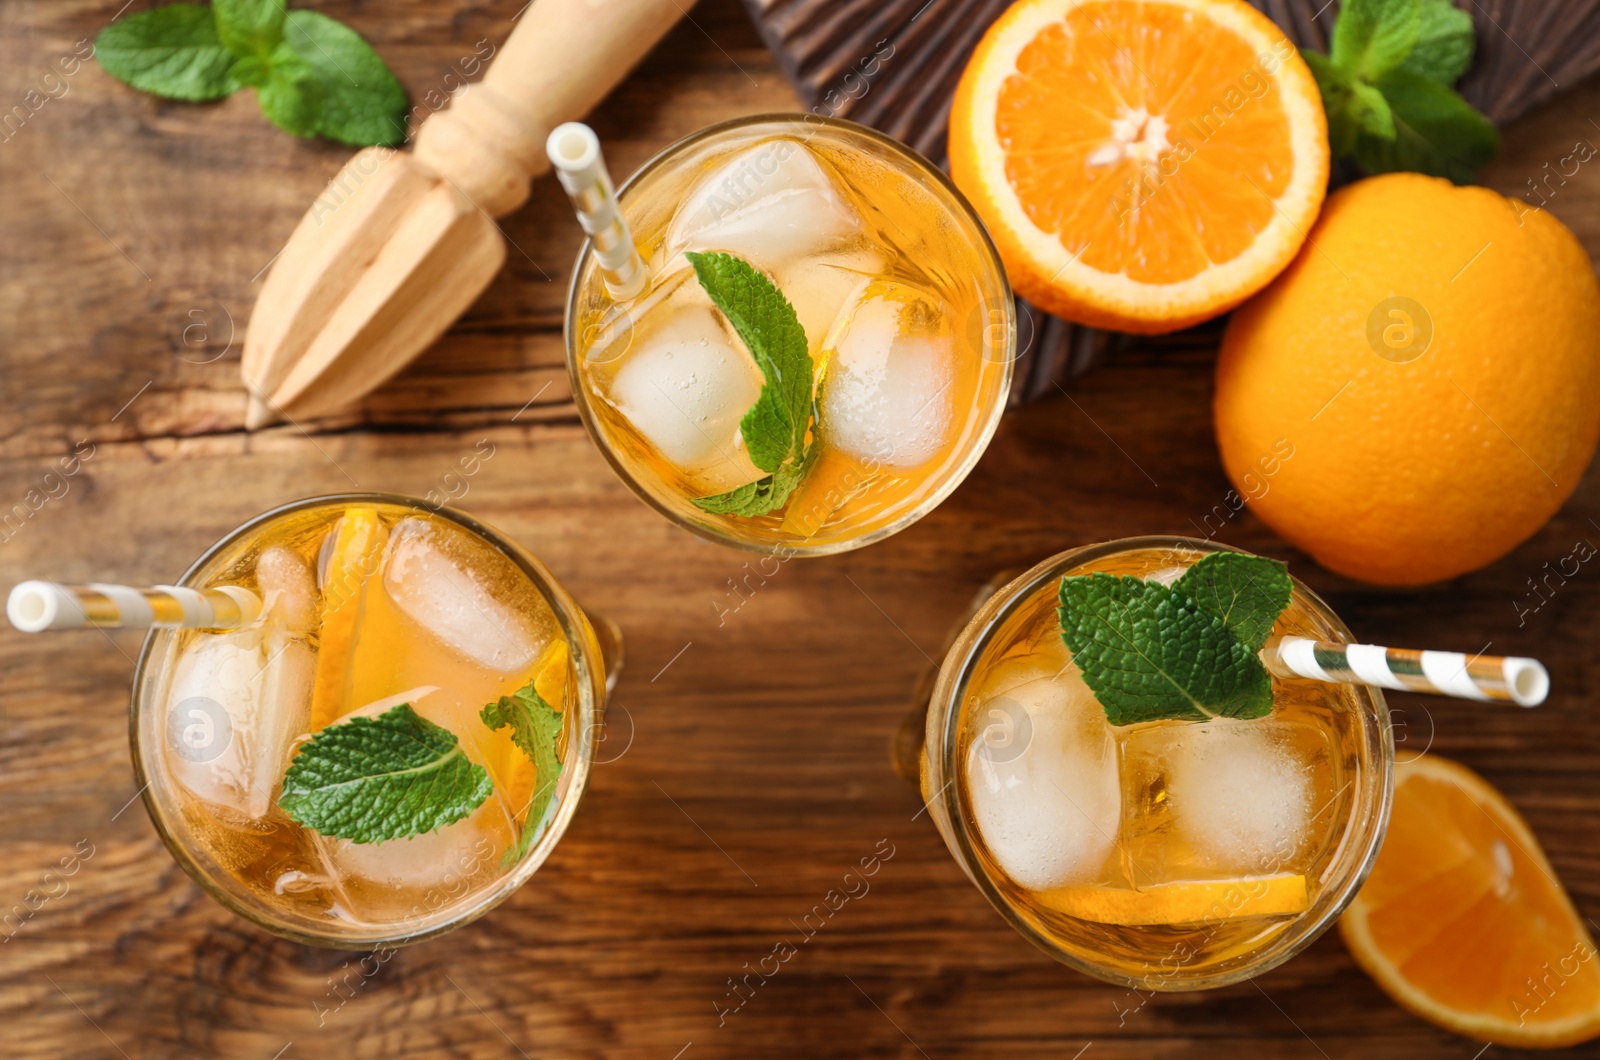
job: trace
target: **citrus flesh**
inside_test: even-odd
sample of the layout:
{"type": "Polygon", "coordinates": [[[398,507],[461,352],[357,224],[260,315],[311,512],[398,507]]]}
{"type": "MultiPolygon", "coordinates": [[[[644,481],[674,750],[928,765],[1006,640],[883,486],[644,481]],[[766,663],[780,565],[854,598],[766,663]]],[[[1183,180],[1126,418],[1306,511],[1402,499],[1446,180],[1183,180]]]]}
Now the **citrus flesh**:
{"type": "Polygon", "coordinates": [[[949,143],[952,173],[995,239],[1014,287],[1036,304],[1069,320],[1139,332],[1171,331],[1223,313],[1262,287],[1292,259],[1321,206],[1328,172],[1326,123],[1314,78],[1280,28],[1241,0],[1019,0],[987,31],[963,74],[952,109],[949,143]]]}
{"type": "Polygon", "coordinates": [[[1341,919],[1341,932],[1356,961],[1399,1003],[1421,1017],[1460,1034],[1511,1046],[1554,1047],[1575,1044],[1600,1034],[1600,966],[1589,934],[1527,825],[1502,795],[1476,774],[1461,765],[1430,755],[1397,764],[1393,809],[1384,845],[1370,876],[1341,919]]]}
{"type": "Polygon", "coordinates": [[[1302,253],[1280,278],[1231,317],[1216,369],[1215,427],[1223,464],[1239,493],[1266,524],[1331,570],[1371,583],[1409,585],[1452,578],[1496,560],[1538,530],[1576,488],[1600,435],[1600,286],[1580,241],[1548,212],[1531,210],[1486,188],[1460,187],[1421,174],[1392,174],[1360,181],[1331,195],[1302,253]]]}

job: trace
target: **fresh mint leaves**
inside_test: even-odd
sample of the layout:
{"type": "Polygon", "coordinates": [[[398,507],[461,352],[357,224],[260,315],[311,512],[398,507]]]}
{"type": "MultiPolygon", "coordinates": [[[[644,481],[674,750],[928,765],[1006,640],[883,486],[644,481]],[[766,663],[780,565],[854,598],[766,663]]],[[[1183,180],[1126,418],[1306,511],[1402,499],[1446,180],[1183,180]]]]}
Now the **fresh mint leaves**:
{"type": "Polygon", "coordinates": [[[1098,573],[1061,579],[1058,612],[1062,636],[1084,678],[1114,726],[1169,719],[1252,718],[1268,715],[1272,707],[1271,678],[1256,655],[1288,601],[1293,588],[1283,563],[1238,553],[1213,553],[1196,562],[1172,587],[1134,577],[1098,573]]]}
{"type": "MultiPolygon", "coordinates": [[[[466,757],[454,733],[418,715],[409,704],[401,704],[374,718],[356,717],[327,726],[296,753],[283,782],[279,806],[300,825],[331,837],[369,844],[419,835],[464,819],[490,796],[494,786],[486,770],[466,757]]],[[[563,715],[541,697],[531,680],[525,687],[482,708],[480,719],[491,731],[511,726],[510,738],[535,766],[537,786],[527,807],[521,837],[506,853],[507,866],[520,859],[541,832],[562,766],[557,753],[563,715]]]]}
{"type": "Polygon", "coordinates": [[[1227,629],[1252,652],[1259,651],[1268,637],[1277,618],[1289,605],[1292,594],[1292,583],[1283,562],[1234,552],[1215,552],[1207,555],[1189,567],[1172,588],[1189,597],[1203,610],[1219,618],[1227,629]]]}
{"type": "Polygon", "coordinates": [[[463,819],[490,796],[493,786],[485,769],[467,759],[454,733],[421,717],[407,704],[401,704],[374,718],[354,718],[327,726],[297,751],[284,779],[278,805],[295,821],[326,836],[370,843],[419,835],[463,819]]]}
{"type": "Polygon", "coordinates": [[[1366,172],[1419,171],[1466,183],[1498,150],[1498,135],[1492,124],[1451,88],[1469,66],[1476,41],[1471,17],[1448,0],[1346,0],[1335,25],[1328,55],[1307,51],[1302,53],[1318,83],[1328,120],[1331,151],[1337,157],[1352,155],[1366,172]]]}
{"type": "Polygon", "coordinates": [[[493,731],[510,725],[512,742],[528,757],[535,767],[537,785],[526,812],[519,842],[507,855],[507,862],[519,860],[542,829],[543,819],[553,795],[560,770],[557,746],[562,727],[562,715],[541,697],[531,682],[514,693],[484,707],[480,714],[481,721],[493,731]]]}
{"type": "Polygon", "coordinates": [[[767,476],[722,494],[693,500],[704,511],[747,517],[759,516],[783,507],[803,477],[811,455],[805,441],[812,422],[814,368],[805,333],[791,304],[768,278],[748,262],[731,254],[687,252],[686,256],[711,300],[729,321],[762,372],[765,381],[755,404],[742,416],[740,432],[752,462],[767,476]]]}
{"type": "Polygon", "coordinates": [[[217,100],[245,86],[255,87],[263,112],[275,125],[299,137],[320,136],[352,145],[397,145],[405,140],[406,93],[391,71],[363,39],[339,22],[314,11],[286,11],[284,0],[217,0],[210,8],[181,2],[129,15],[108,25],[96,39],[96,56],[108,73],[135,88],[167,98],[190,101],[217,100]]]}

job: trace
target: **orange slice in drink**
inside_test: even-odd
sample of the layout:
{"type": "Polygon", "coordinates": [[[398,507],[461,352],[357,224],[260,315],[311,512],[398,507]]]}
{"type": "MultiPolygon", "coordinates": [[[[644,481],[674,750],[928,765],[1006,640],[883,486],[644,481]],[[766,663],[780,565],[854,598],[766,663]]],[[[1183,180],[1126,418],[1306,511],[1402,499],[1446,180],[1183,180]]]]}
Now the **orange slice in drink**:
{"type": "Polygon", "coordinates": [[[1559,1048],[1600,1036],[1600,965],[1590,936],[1528,826],[1499,792],[1464,766],[1431,755],[1397,764],[1393,810],[1384,845],[1369,878],[1341,919],[1341,932],[1352,955],[1389,995],[1415,1014],[1457,1033],[1510,1046],[1559,1048]]]}
{"type": "Polygon", "coordinates": [[[1037,893],[1039,903],[1074,917],[1095,923],[1134,926],[1194,924],[1241,917],[1298,914],[1309,906],[1305,876],[1287,873],[1227,880],[1174,882],[1137,889],[1097,886],[1074,886],[1037,893]]]}
{"type": "Polygon", "coordinates": [[[563,710],[568,672],[568,649],[566,641],[558,636],[545,648],[536,662],[534,682],[535,690],[544,701],[557,711],[563,710]]]}
{"type": "Polygon", "coordinates": [[[312,697],[311,728],[314,732],[335,721],[351,708],[352,664],[357,627],[362,614],[369,581],[381,576],[382,557],[388,534],[375,509],[354,507],[346,511],[336,529],[323,586],[318,650],[312,697]]]}
{"type": "Polygon", "coordinates": [[[949,135],[951,173],[993,235],[1015,290],[1051,313],[1083,323],[1145,333],[1175,330],[1222,313],[1262,288],[1293,259],[1321,207],[1330,164],[1326,122],[1316,81],[1281,29],[1242,0],[1019,0],[986,33],[963,74],[952,108],[949,135]]]}

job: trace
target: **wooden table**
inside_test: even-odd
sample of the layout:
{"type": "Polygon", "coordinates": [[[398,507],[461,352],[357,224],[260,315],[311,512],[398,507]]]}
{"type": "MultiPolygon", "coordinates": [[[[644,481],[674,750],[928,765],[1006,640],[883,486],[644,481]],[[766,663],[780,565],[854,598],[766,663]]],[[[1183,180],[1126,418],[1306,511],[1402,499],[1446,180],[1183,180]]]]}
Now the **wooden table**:
{"type": "MultiPolygon", "coordinates": [[[[580,233],[551,179],[507,222],[509,267],[460,325],[403,376],[344,419],[245,434],[237,355],[262,271],[348,151],[270,129],[247,92],[214,106],[162,103],[115,84],[90,62],[57,88],[41,79],[117,11],[112,0],[10,1],[0,6],[0,107],[43,101],[0,147],[0,510],[44,495],[37,512],[0,525],[0,585],[29,576],[150,582],[172,579],[209,543],[252,514],[293,497],[357,488],[425,494],[485,437],[496,448],[459,503],[529,545],[586,602],[626,627],[629,657],[609,741],[574,825],[542,872],[498,911],[455,935],[401,952],[367,979],[350,956],[287,944],[225,913],[174,864],[148,823],[131,776],[123,717],[139,634],[0,635],[0,911],[39,906],[0,933],[0,1054],[35,1057],[701,1057],[705,1056],[1476,1057],[1481,1046],[1433,1029],[1395,1007],[1354,965],[1334,934],[1260,981],[1210,993],[1148,998],[1100,984],[1051,962],[1008,929],[960,873],[888,758],[911,689],[970,593],[992,573],[1080,543],[1138,533],[1193,532],[1227,492],[1208,424],[1213,352],[1204,340],[1123,356],[1058,397],[1009,416],[976,473],[941,509],[891,541],[831,561],[793,562],[745,590],[746,557],[693,539],[640,504],[612,474],[575,421],[561,360],[561,303],[580,233]],[[879,874],[738,1011],[719,1020],[730,987],[881,842],[894,850],[879,874]],[[93,454],[71,478],[44,477],[81,440],[93,454]],[[44,875],[75,850],[92,852],[68,879],[44,875]]],[[[1538,655],[1550,665],[1555,693],[1533,714],[1393,696],[1402,738],[1478,768],[1524,811],[1584,913],[1600,918],[1600,729],[1599,576],[1586,570],[1518,624],[1529,581],[1581,539],[1600,540],[1600,476],[1592,472],[1567,508],[1510,558],[1453,584],[1407,593],[1363,588],[1320,571],[1245,514],[1228,522],[1223,540],[1287,559],[1366,638],[1385,643],[1538,655]]],[[[707,0],[593,118],[620,175],[675,138],[724,117],[794,105],[734,0],[707,0]]],[[[502,40],[516,3],[315,3],[368,35],[420,102],[481,39],[502,40]]],[[[1600,89],[1582,88],[1512,131],[1488,182],[1512,194],[1594,132],[1600,89]]],[[[1600,253],[1600,166],[1585,166],[1558,189],[1550,207],[1600,253]]]]}

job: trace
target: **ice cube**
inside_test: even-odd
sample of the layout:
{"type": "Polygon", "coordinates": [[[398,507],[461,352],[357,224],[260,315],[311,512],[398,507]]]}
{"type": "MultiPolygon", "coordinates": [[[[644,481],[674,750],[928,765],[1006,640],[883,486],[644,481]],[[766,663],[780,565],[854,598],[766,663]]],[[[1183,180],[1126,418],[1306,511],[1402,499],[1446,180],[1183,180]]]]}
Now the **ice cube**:
{"type": "Polygon", "coordinates": [[[642,295],[631,301],[609,303],[593,322],[586,325],[580,338],[580,343],[586,345],[585,363],[595,366],[605,365],[618,360],[628,352],[637,333],[646,330],[652,322],[664,319],[671,314],[665,308],[669,302],[681,302],[686,299],[687,285],[699,286],[687,261],[680,256],[674,260],[671,270],[653,264],[651,285],[642,295]]]}
{"type": "Polygon", "coordinates": [[[499,801],[493,796],[465,818],[431,832],[407,838],[360,844],[345,840],[327,840],[325,847],[329,861],[362,914],[379,919],[387,919],[381,910],[372,908],[374,896],[384,889],[412,887],[442,888],[497,866],[497,859],[507,846],[512,832],[499,801]]]}
{"type": "Polygon", "coordinates": [[[1171,587],[1186,573],[1187,567],[1174,565],[1161,568],[1144,575],[1143,579],[1148,581],[1171,587]]]}
{"type": "Polygon", "coordinates": [[[830,445],[857,458],[903,468],[925,463],[943,448],[951,432],[954,416],[955,347],[950,308],[933,294],[908,284],[880,279],[865,287],[856,302],[843,308],[824,345],[825,373],[820,396],[821,430],[830,445]]]}
{"type": "Polygon", "coordinates": [[[319,593],[309,564],[303,556],[284,546],[274,545],[263,550],[256,562],[256,575],[258,586],[263,595],[267,621],[283,629],[306,634],[317,627],[319,620],[319,593]]]}
{"type": "Polygon", "coordinates": [[[1316,836],[1319,792],[1331,791],[1331,751],[1325,735],[1314,726],[1270,718],[1244,721],[1222,719],[1202,723],[1180,722],[1133,729],[1122,736],[1130,858],[1143,871],[1139,883],[1187,879],[1222,878],[1306,870],[1316,836]]]}
{"type": "Polygon", "coordinates": [[[611,381],[606,397],[663,458],[680,469],[688,479],[711,494],[760,478],[762,473],[750,460],[739,433],[739,422],[758,397],[764,380],[754,361],[724,326],[708,299],[699,304],[685,299],[672,306],[664,322],[636,340],[611,381]]]}
{"type": "Polygon", "coordinates": [[[774,275],[775,283],[794,308],[808,340],[808,350],[814,358],[818,356],[834,322],[846,304],[854,304],[874,276],[880,274],[883,268],[882,258],[876,251],[868,248],[846,254],[832,255],[822,260],[812,260],[787,267],[774,275]]]}
{"type": "Polygon", "coordinates": [[[986,849],[1008,876],[1025,889],[1039,890],[1092,881],[1100,875],[1117,841],[1121,798],[1113,738],[1101,708],[1074,668],[1060,669],[1055,661],[1024,657],[999,663],[985,680],[974,715],[975,735],[967,757],[967,782],[973,813],[986,849]]]}
{"type": "Polygon", "coordinates": [[[257,626],[223,634],[197,633],[177,661],[168,693],[168,760],[175,778],[197,797],[256,819],[266,815],[287,766],[293,740],[308,729],[315,653],[303,639],[273,626],[257,626]]]}
{"type": "Polygon", "coordinates": [[[449,649],[487,669],[507,675],[527,670],[554,632],[553,619],[546,608],[517,591],[519,575],[499,552],[482,542],[441,522],[414,517],[396,523],[387,546],[383,572],[383,587],[400,611],[449,649]]]}
{"type": "Polygon", "coordinates": [[[306,641],[285,631],[269,628],[264,639],[265,662],[255,726],[247,736],[254,745],[247,788],[247,810],[254,817],[266,815],[289,764],[295,740],[309,729],[316,654],[306,641]]]}
{"type": "Polygon", "coordinates": [[[847,201],[817,157],[800,141],[778,136],[741,151],[707,174],[686,196],[670,223],[662,250],[667,260],[684,251],[716,250],[736,254],[771,272],[798,258],[865,241],[866,233],[860,215],[847,201]]]}

